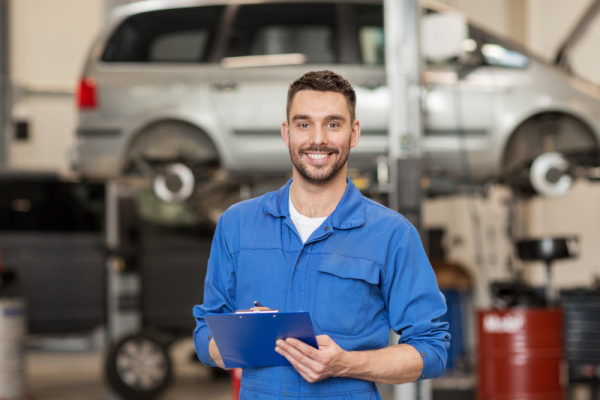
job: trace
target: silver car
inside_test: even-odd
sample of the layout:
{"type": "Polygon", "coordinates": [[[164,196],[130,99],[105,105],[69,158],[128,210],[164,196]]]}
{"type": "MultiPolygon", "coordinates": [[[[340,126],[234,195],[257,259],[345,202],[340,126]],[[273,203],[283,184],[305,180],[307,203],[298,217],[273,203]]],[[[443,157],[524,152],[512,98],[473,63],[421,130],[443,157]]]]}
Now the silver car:
{"type": "MultiPolygon", "coordinates": [[[[377,157],[387,152],[388,91],[385,85],[383,13],[381,0],[280,1],[192,0],[148,1],[119,7],[89,53],[80,85],[78,139],[74,160],[76,169],[89,177],[107,179],[132,173],[155,177],[155,190],[164,200],[181,201],[189,196],[195,181],[207,179],[207,171],[224,171],[231,176],[264,176],[290,172],[289,154],[281,142],[280,125],[284,119],[287,85],[307,71],[330,69],[347,78],[354,85],[358,97],[357,116],[362,122],[362,139],[351,155],[350,164],[367,174],[377,169],[377,157]],[[177,178],[175,184],[169,184],[168,176],[177,178]]],[[[423,61],[423,88],[425,129],[422,143],[426,170],[431,182],[501,180],[518,188],[553,195],[565,192],[578,171],[593,171],[599,164],[600,94],[568,71],[568,44],[564,47],[555,65],[544,62],[518,46],[468,22],[458,57],[423,61]]],[[[458,13],[444,5],[423,2],[423,19],[435,14],[458,13]]]]}

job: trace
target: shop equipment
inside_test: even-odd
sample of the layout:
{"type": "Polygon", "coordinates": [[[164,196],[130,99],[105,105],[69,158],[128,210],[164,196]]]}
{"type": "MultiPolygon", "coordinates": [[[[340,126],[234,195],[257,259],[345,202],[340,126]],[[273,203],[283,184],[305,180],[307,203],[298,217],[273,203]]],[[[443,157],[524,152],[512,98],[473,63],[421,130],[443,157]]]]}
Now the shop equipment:
{"type": "Polygon", "coordinates": [[[600,400],[600,285],[593,288],[581,288],[561,291],[561,302],[564,312],[564,332],[565,350],[568,369],[569,382],[588,384],[591,388],[594,400],[600,400]]]}
{"type": "Polygon", "coordinates": [[[21,399],[26,395],[26,390],[23,342],[26,330],[25,325],[25,308],[24,303],[21,299],[0,298],[0,399],[13,400],[21,399]]]}
{"type": "Polygon", "coordinates": [[[563,327],[563,310],[556,306],[555,292],[552,284],[552,265],[555,260],[575,257],[579,254],[576,237],[554,238],[546,238],[516,242],[518,256],[523,260],[534,261],[542,261],[546,263],[547,279],[544,299],[541,300],[534,290],[518,283],[511,289],[510,285],[496,285],[493,289],[496,308],[478,311],[478,370],[479,376],[478,399],[483,400],[565,400],[563,327]]]}
{"type": "Polygon", "coordinates": [[[202,227],[195,223],[157,222],[149,217],[156,218],[163,214],[170,216],[183,214],[184,205],[165,205],[157,200],[148,188],[136,186],[128,182],[112,181],[106,184],[106,294],[108,351],[105,360],[105,374],[110,387],[121,399],[142,400],[156,398],[170,384],[173,371],[168,347],[177,340],[192,335],[195,325],[191,311],[193,305],[202,303],[204,279],[214,230],[202,227]]]}

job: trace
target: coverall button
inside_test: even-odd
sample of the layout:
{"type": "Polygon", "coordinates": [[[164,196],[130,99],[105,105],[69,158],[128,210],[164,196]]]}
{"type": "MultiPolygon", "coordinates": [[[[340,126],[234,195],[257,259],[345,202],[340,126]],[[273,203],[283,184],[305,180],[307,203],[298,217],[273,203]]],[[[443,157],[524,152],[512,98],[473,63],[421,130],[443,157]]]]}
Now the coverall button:
{"type": "Polygon", "coordinates": [[[325,227],[324,230],[326,231],[330,228],[327,227],[325,227]]]}
{"type": "Polygon", "coordinates": [[[424,357],[426,357],[426,353],[424,352],[423,352],[420,354],[424,357]]]}
{"type": "Polygon", "coordinates": [[[212,335],[208,335],[208,338],[206,339],[210,340],[212,337],[212,335]]]}
{"type": "Polygon", "coordinates": [[[425,378],[427,376],[424,374],[423,373],[422,378],[425,378]]]}

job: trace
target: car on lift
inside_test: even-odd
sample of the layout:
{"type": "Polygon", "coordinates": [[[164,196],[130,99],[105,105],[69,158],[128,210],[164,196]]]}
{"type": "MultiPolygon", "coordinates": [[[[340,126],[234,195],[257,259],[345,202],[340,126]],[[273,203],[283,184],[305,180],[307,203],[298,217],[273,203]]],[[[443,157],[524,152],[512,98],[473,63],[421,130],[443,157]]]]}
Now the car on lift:
{"type": "MultiPolygon", "coordinates": [[[[350,163],[361,170],[375,170],[377,156],[387,153],[388,92],[385,85],[383,12],[381,0],[267,1],[151,0],[118,7],[92,48],[84,68],[78,91],[79,117],[76,146],[71,157],[75,168],[87,177],[106,179],[134,174],[153,178],[155,191],[165,201],[182,201],[191,196],[196,183],[234,175],[259,176],[290,172],[289,155],[280,142],[279,126],[285,117],[285,97],[288,84],[308,70],[332,69],[353,83],[358,97],[357,113],[363,128],[361,141],[351,156],[350,163]]],[[[527,50],[465,20],[465,36],[459,54],[445,59],[425,59],[423,68],[424,128],[422,143],[426,171],[432,182],[500,180],[520,189],[532,189],[547,196],[566,192],[575,177],[599,165],[600,91],[570,72],[568,55],[600,8],[595,0],[583,20],[562,47],[553,65],[540,59],[527,50]]],[[[424,2],[424,19],[433,14],[460,14],[455,10],[434,2],[424,2]]]]}

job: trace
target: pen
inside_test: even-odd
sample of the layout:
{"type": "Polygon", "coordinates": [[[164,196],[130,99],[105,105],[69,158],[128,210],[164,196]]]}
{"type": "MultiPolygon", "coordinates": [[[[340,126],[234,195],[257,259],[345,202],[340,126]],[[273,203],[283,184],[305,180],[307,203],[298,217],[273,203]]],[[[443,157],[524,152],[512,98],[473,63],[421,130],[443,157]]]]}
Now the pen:
{"type": "Polygon", "coordinates": [[[254,302],[254,306],[259,307],[266,307],[260,303],[261,302],[255,301],[254,302]]]}

